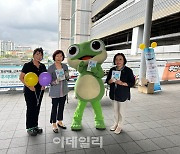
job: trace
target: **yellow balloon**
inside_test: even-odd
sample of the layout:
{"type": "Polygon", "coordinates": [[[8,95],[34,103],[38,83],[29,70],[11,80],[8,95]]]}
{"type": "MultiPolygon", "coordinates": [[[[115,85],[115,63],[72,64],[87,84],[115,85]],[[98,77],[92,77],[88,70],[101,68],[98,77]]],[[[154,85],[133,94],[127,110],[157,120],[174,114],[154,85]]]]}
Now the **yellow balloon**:
{"type": "Polygon", "coordinates": [[[157,43],[156,42],[152,42],[151,45],[152,49],[153,48],[157,47],[157,43]]]}
{"type": "Polygon", "coordinates": [[[38,77],[35,73],[31,72],[27,73],[24,77],[24,81],[27,86],[35,86],[38,82],[38,77]]]}
{"type": "Polygon", "coordinates": [[[145,43],[144,45],[143,43],[139,45],[139,48],[142,50],[144,50],[146,46],[145,47],[145,43]]]}

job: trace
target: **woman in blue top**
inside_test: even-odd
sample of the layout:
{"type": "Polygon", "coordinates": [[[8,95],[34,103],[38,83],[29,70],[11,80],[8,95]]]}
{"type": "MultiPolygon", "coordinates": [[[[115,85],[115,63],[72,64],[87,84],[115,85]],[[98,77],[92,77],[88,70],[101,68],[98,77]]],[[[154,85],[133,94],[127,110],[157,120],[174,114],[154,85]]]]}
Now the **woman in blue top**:
{"type": "Polygon", "coordinates": [[[53,54],[53,56],[54,64],[53,64],[48,68],[48,72],[50,73],[52,77],[52,81],[50,87],[49,95],[52,99],[52,108],[51,112],[50,123],[52,124],[53,130],[56,133],[58,133],[58,127],[65,129],[66,129],[66,127],[63,123],[63,114],[66,97],[68,93],[68,87],[67,80],[69,79],[69,75],[68,66],[61,62],[64,60],[65,56],[62,50],[56,50],[53,54]]]}
{"type": "Polygon", "coordinates": [[[135,79],[133,73],[133,72],[129,67],[125,66],[125,65],[127,61],[123,53],[119,53],[115,55],[113,60],[115,67],[112,67],[109,72],[106,81],[106,83],[110,85],[110,91],[109,95],[111,100],[113,100],[114,110],[114,125],[109,129],[112,131],[114,131],[114,133],[119,134],[121,131],[123,124],[124,121],[126,104],[127,100],[130,100],[130,87],[133,87],[135,83],[135,79]],[[120,75],[120,79],[114,80],[112,77],[112,72],[113,74],[116,70],[118,74],[118,71],[120,75]]]}

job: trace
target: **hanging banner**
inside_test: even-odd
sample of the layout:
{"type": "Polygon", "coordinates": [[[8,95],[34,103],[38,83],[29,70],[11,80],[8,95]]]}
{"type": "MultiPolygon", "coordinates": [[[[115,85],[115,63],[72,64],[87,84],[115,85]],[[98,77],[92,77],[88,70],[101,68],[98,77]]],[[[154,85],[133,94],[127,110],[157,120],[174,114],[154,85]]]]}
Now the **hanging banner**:
{"type": "Polygon", "coordinates": [[[146,72],[146,79],[148,79],[148,81],[154,83],[158,83],[159,80],[157,66],[155,56],[154,49],[152,48],[145,48],[144,50],[145,54],[146,64],[147,69],[146,72]]]}
{"type": "Polygon", "coordinates": [[[162,77],[162,80],[180,80],[180,62],[174,62],[172,63],[167,63],[164,70],[162,77]]]}
{"type": "Polygon", "coordinates": [[[145,54],[146,64],[147,69],[146,72],[146,79],[148,79],[148,81],[154,83],[154,92],[157,91],[161,90],[159,77],[157,65],[155,56],[154,49],[152,48],[145,48],[144,50],[145,54]]]}

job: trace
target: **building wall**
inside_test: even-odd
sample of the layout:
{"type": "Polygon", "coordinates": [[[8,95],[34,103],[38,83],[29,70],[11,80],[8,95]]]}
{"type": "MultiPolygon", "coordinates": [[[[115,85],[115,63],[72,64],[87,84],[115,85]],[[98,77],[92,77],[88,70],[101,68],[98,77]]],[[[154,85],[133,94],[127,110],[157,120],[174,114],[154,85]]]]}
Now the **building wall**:
{"type": "Polygon", "coordinates": [[[59,49],[61,49],[66,52],[69,45],[82,42],[89,39],[90,37],[91,17],[91,1],[89,0],[59,0],[59,49]]]}
{"type": "MultiPolygon", "coordinates": [[[[144,0],[137,1],[133,0],[128,0],[128,1],[124,3],[117,8],[112,11],[96,22],[92,25],[91,32],[91,38],[101,38],[118,32],[133,28],[140,25],[144,24],[145,8],[146,1],[144,0]]],[[[154,0],[154,4],[152,20],[156,20],[175,13],[179,12],[180,8],[180,0],[154,0]]]]}
{"type": "Polygon", "coordinates": [[[76,1],[75,16],[75,23],[74,27],[75,25],[74,41],[73,43],[78,43],[88,40],[90,37],[90,26],[91,22],[90,24],[91,14],[91,4],[90,0],[78,0],[76,1]]]}
{"type": "MultiPolygon", "coordinates": [[[[146,0],[128,0],[124,3],[100,19],[93,23],[91,22],[91,18],[98,14],[102,10],[109,5],[115,1],[112,0],[59,0],[59,48],[66,51],[69,45],[75,43],[79,43],[88,40],[96,38],[102,38],[114,34],[118,32],[122,32],[126,30],[141,26],[144,24],[146,0]]],[[[176,13],[180,12],[180,0],[154,0],[154,4],[152,20],[156,20],[176,13]]],[[[136,46],[141,41],[136,38],[135,42],[136,46]]],[[[138,53],[134,49],[134,54],[138,53]]]]}
{"type": "Polygon", "coordinates": [[[71,41],[70,34],[70,17],[71,9],[70,11],[71,7],[71,0],[60,0],[58,1],[59,9],[58,13],[59,19],[59,47],[57,47],[65,52],[66,52],[67,48],[70,44],[70,39],[71,41]]]}
{"type": "Polygon", "coordinates": [[[11,51],[15,49],[15,47],[14,42],[10,41],[8,41],[0,40],[0,56],[4,56],[4,55],[7,51],[11,51]]]}
{"type": "Polygon", "coordinates": [[[115,0],[94,0],[96,1],[92,1],[92,17],[99,13],[101,11],[107,6],[115,0]]]}

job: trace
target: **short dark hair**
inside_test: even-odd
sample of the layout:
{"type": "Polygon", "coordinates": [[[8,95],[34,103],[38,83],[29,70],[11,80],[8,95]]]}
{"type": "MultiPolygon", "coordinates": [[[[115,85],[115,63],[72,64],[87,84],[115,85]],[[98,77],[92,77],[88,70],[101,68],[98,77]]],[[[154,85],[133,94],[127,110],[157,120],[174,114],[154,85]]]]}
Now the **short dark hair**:
{"type": "Polygon", "coordinates": [[[43,57],[43,50],[40,46],[40,48],[36,48],[33,52],[33,56],[38,52],[40,52],[42,55],[43,57]]]}
{"type": "Polygon", "coordinates": [[[54,61],[55,61],[55,58],[57,54],[62,54],[63,57],[62,62],[64,60],[65,56],[63,51],[61,50],[56,50],[53,54],[52,56],[54,61]]]}
{"type": "Polygon", "coordinates": [[[115,64],[115,60],[117,56],[122,56],[124,60],[124,66],[127,62],[125,55],[122,53],[118,53],[114,56],[113,60],[114,66],[115,64]]]}

